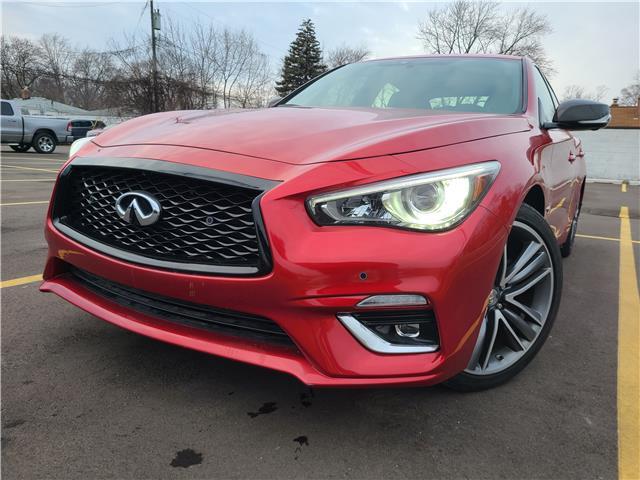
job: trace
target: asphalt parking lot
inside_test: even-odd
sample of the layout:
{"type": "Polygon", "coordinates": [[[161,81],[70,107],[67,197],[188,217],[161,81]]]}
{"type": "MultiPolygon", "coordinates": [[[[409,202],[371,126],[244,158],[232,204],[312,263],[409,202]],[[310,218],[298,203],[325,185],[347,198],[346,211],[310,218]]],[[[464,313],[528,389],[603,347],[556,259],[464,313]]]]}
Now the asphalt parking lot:
{"type": "Polygon", "coordinates": [[[627,369],[626,356],[635,339],[624,336],[625,347],[618,363],[618,323],[623,321],[619,302],[628,300],[629,284],[619,273],[621,259],[640,273],[639,187],[588,183],[577,243],[573,255],[564,262],[564,296],[555,327],[539,355],[523,373],[503,387],[481,393],[461,394],[441,388],[311,390],[286,375],[217,358],[143,338],[94,318],[54,296],[39,293],[35,275],[41,273],[45,257],[42,222],[57,169],[65,161],[67,147],[52,155],[16,154],[3,146],[1,171],[2,257],[2,474],[4,478],[413,478],[618,478],[618,429],[629,425],[617,422],[617,377],[627,369]],[[621,224],[631,226],[633,258],[621,254],[621,224]],[[619,218],[622,206],[628,207],[630,220],[619,218]]]}

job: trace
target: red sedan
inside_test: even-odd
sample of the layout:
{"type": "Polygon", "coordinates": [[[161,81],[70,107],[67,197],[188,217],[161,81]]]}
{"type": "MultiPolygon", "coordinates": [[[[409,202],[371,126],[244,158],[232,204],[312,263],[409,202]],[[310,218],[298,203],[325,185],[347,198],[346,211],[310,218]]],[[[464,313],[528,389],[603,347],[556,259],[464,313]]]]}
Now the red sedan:
{"type": "Polygon", "coordinates": [[[41,290],[54,293],[90,313],[116,325],[162,341],[292,374],[306,384],[319,386],[428,385],[443,382],[462,391],[498,386],[524,368],[540,349],[550,331],[561,300],[562,258],[572,251],[586,174],[581,143],[568,130],[598,129],[608,124],[608,106],[582,100],[559,103],[540,70],[527,58],[499,56],[440,56],[375,60],[348,65],[322,75],[266,109],[237,111],[178,111],[140,117],[73,146],[70,159],[59,175],[45,226],[49,252],[41,290]]]}

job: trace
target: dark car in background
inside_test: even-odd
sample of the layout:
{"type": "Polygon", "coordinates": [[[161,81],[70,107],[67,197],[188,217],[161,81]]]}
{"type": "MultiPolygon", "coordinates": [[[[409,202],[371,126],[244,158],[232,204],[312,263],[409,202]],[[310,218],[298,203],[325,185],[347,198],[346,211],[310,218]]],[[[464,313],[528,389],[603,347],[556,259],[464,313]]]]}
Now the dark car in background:
{"type": "Polygon", "coordinates": [[[105,123],[99,120],[71,120],[67,126],[67,130],[73,138],[75,142],[75,140],[86,137],[88,131],[96,129],[102,129],[106,127],[105,123]]]}

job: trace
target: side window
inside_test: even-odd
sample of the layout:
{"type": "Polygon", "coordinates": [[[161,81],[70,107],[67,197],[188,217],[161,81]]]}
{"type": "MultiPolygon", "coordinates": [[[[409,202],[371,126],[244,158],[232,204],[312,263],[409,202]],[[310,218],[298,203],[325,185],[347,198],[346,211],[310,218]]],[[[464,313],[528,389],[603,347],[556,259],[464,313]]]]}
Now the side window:
{"type": "Polygon", "coordinates": [[[1,102],[1,112],[0,112],[2,116],[12,116],[15,114],[14,113],[13,109],[10,103],[2,101],[4,102],[1,102]]]}
{"type": "Polygon", "coordinates": [[[540,109],[539,116],[540,123],[551,122],[555,113],[556,105],[544,78],[536,66],[534,73],[536,93],[538,97],[540,109]]]}

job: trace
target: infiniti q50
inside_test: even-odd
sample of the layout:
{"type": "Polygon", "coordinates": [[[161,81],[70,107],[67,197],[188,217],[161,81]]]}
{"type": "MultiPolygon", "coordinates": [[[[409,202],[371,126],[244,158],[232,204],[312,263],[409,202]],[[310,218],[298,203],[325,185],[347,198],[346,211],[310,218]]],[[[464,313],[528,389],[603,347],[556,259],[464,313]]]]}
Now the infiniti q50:
{"type": "Polygon", "coordinates": [[[264,110],[170,111],[133,119],[92,138],[76,142],[56,184],[45,227],[49,250],[41,291],[52,292],[84,310],[118,326],[169,343],[285,372],[315,386],[429,385],[443,382],[462,391],[496,387],[522,370],[540,350],[554,322],[562,294],[562,257],[572,253],[586,178],[584,151],[571,130],[595,130],[608,124],[608,106],[580,99],[559,103],[548,81],[531,59],[506,56],[427,56],[366,61],[344,66],[320,76],[264,110]]]}

